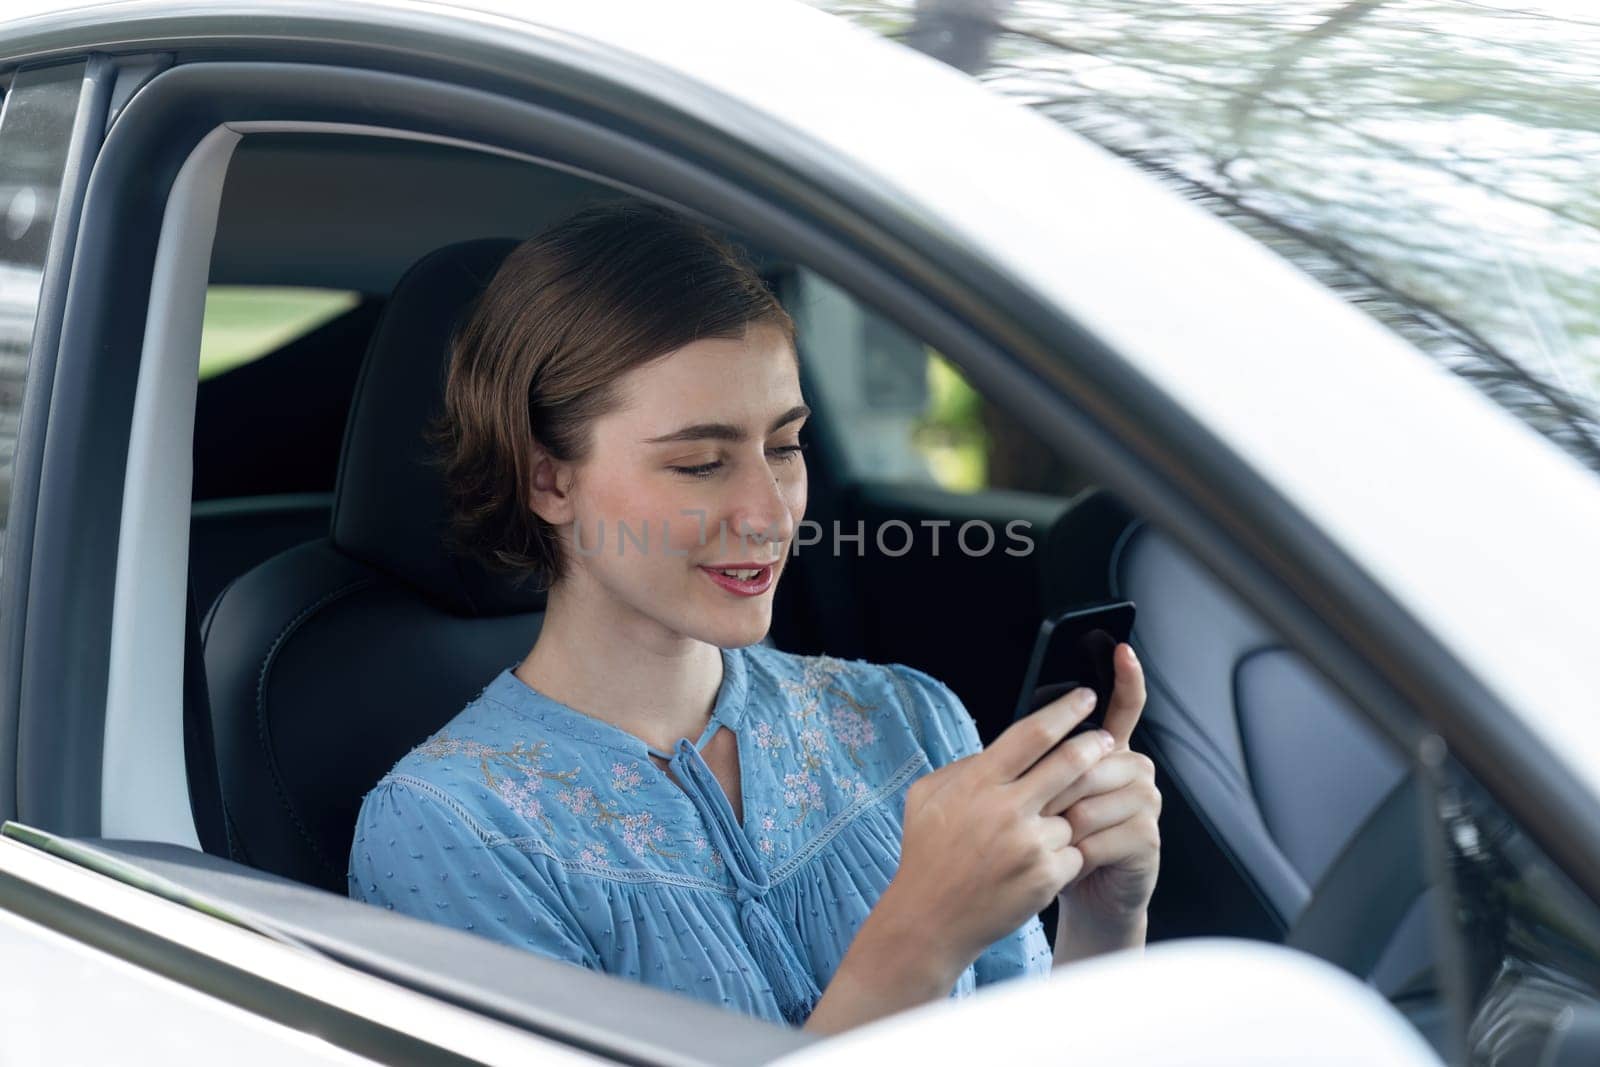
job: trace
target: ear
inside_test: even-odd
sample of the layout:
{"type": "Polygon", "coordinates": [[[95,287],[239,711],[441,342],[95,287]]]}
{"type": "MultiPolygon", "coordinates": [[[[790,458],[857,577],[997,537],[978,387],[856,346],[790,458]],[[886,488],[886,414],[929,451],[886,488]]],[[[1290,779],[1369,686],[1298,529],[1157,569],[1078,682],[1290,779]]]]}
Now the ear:
{"type": "Polygon", "coordinates": [[[552,526],[561,527],[573,522],[574,514],[573,502],[570,494],[573,473],[571,464],[556,459],[536,444],[533,455],[533,464],[529,481],[529,509],[552,526]]]}

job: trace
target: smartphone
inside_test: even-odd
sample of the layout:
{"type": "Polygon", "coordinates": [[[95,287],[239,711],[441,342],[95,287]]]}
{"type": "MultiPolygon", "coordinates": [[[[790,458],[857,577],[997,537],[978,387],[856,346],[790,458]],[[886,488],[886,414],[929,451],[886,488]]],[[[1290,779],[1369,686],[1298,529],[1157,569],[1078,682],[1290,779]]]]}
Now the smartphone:
{"type": "Polygon", "coordinates": [[[1129,600],[1076,607],[1042,621],[1014,714],[1018,720],[1078,687],[1092,687],[1097,697],[1094,711],[1072,730],[1072,734],[1102,728],[1114,686],[1114,651],[1118,643],[1129,642],[1135,617],[1135,604],[1129,600]]]}

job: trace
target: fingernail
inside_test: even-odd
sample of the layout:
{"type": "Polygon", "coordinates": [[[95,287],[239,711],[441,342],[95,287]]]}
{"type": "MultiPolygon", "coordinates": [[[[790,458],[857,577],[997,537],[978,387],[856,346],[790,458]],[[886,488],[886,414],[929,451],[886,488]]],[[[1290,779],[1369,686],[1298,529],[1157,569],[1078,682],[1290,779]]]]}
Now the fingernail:
{"type": "Polygon", "coordinates": [[[1097,731],[1098,737],[1103,750],[1108,751],[1115,745],[1114,737],[1107,731],[1102,729],[1097,731]]]}
{"type": "Polygon", "coordinates": [[[1079,708],[1089,710],[1093,708],[1097,700],[1097,694],[1092,690],[1079,690],[1076,697],[1076,702],[1079,708]]]}
{"type": "Polygon", "coordinates": [[[1128,645],[1129,651],[1129,658],[1136,664],[1139,662],[1137,654],[1131,645],[1128,645]]]}

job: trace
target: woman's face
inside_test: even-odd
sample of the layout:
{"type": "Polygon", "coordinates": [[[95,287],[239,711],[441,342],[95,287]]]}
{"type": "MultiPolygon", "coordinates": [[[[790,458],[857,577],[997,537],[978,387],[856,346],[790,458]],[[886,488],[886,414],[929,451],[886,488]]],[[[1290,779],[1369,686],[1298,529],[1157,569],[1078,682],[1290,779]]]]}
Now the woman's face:
{"type": "Polygon", "coordinates": [[[619,382],[620,406],[592,423],[590,455],[576,467],[562,537],[572,571],[566,580],[583,596],[601,598],[602,616],[615,612],[622,632],[635,641],[682,635],[729,648],[758,642],[770,627],[773,595],[807,502],[806,466],[797,441],[808,412],[802,401],[794,350],[780,328],[757,323],[741,339],[704,339],[630,372],[619,382]]]}

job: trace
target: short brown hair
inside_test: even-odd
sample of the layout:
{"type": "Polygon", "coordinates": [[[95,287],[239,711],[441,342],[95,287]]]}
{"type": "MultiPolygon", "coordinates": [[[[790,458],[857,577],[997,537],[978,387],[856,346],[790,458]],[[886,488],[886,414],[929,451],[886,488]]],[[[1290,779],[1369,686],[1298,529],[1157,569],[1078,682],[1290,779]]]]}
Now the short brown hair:
{"type": "Polygon", "coordinates": [[[443,415],[430,430],[444,473],[450,516],[447,538],[452,547],[547,588],[567,573],[556,530],[531,510],[529,493],[534,440],[559,461],[582,461],[590,448],[589,424],[619,403],[616,383],[629,371],[701,338],[739,338],[756,322],[779,326],[793,344],[795,329],[792,320],[742,252],[704,226],[679,213],[643,202],[612,201],[585,208],[513,248],[452,334],[443,415]]]}

